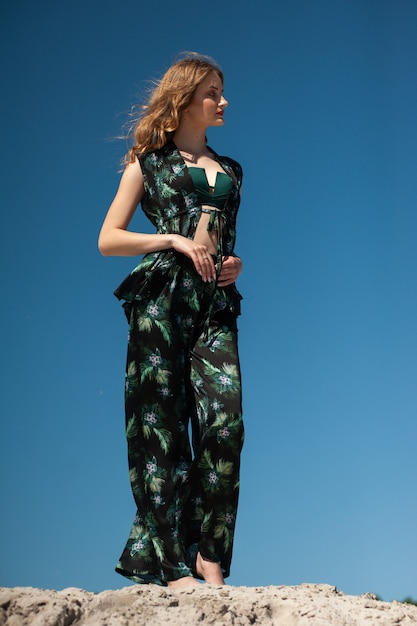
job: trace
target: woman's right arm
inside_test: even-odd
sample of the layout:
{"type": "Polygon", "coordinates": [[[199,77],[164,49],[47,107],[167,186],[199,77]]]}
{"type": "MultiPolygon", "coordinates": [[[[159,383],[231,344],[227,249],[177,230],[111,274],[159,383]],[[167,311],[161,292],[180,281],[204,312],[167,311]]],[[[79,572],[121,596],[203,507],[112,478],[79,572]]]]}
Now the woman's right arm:
{"type": "Polygon", "coordinates": [[[131,232],[127,229],[138,205],[141,201],[144,194],[144,183],[143,176],[139,162],[135,161],[127,165],[121,179],[118,190],[105,218],[99,235],[98,246],[101,253],[105,256],[135,256],[172,248],[190,258],[193,262],[197,271],[205,282],[215,279],[215,270],[213,261],[206,247],[178,234],[150,234],[131,232]]]}
{"type": "Polygon", "coordinates": [[[138,233],[127,231],[130,222],[144,194],[144,185],[143,176],[139,163],[136,159],[134,162],[127,165],[121,179],[118,190],[105,218],[99,235],[98,246],[101,253],[105,256],[134,256],[166,249],[173,247],[172,235],[138,233]]]}

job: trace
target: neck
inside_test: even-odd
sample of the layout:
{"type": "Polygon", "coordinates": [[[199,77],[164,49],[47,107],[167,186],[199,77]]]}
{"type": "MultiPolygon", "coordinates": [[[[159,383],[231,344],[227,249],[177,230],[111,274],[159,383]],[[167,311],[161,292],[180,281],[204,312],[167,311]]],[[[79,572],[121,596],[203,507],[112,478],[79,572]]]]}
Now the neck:
{"type": "Polygon", "coordinates": [[[173,135],[173,140],[175,144],[180,151],[184,151],[194,155],[202,154],[207,151],[206,144],[206,139],[205,132],[197,132],[191,133],[182,131],[180,127],[173,135]]]}

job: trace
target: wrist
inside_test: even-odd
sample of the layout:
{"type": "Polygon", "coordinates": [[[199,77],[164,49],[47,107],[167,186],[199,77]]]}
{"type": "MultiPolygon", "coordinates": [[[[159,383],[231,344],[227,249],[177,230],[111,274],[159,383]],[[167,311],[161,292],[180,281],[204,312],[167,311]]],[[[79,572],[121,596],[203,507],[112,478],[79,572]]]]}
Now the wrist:
{"type": "Polygon", "coordinates": [[[168,247],[176,249],[176,245],[178,244],[178,235],[173,233],[172,233],[168,235],[167,234],[168,240],[168,247]]]}

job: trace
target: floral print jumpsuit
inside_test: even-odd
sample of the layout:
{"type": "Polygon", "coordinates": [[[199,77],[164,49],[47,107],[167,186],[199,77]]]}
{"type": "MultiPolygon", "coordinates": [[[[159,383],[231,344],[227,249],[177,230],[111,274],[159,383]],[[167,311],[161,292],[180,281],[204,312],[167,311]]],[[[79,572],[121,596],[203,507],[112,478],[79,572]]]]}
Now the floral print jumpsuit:
{"type": "MultiPolygon", "coordinates": [[[[195,575],[195,559],[198,551],[208,560],[220,563],[224,577],[229,576],[238,501],[240,456],[243,440],[240,369],[238,356],[236,319],[240,312],[240,296],[234,284],[224,288],[217,287],[217,281],[204,284],[188,257],[172,249],[145,255],[142,261],[116,290],[115,295],[124,302],[124,308],[129,321],[129,333],[125,388],[126,432],[131,485],[137,511],[127,543],[115,570],[137,583],[154,583],[162,585],[185,576],[195,575]]],[[[193,239],[202,209],[187,167],[173,141],[160,149],[146,153],[139,158],[144,178],[145,192],[141,207],[159,233],[177,233],[193,239]]],[[[221,215],[222,224],[216,263],[219,276],[222,255],[233,255],[237,211],[239,206],[242,175],[240,166],[230,158],[216,156],[223,169],[232,178],[233,186],[221,215]]]]}

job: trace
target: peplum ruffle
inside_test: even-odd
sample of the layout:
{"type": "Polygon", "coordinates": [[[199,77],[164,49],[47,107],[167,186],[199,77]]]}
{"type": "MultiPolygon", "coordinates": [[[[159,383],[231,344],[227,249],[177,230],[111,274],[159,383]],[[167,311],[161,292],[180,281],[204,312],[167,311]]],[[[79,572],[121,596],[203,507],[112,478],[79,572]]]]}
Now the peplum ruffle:
{"type": "MultiPolygon", "coordinates": [[[[194,267],[191,261],[174,250],[166,250],[145,255],[141,261],[122,282],[113,293],[119,300],[124,301],[122,306],[129,321],[132,307],[135,302],[156,300],[160,297],[166,297],[167,292],[173,293],[181,278],[184,269],[189,269],[194,267]]],[[[207,284],[206,288],[213,288],[213,297],[210,308],[210,316],[220,311],[227,311],[237,318],[241,313],[241,304],[242,296],[234,284],[224,287],[218,287],[215,283],[207,284]]]]}

